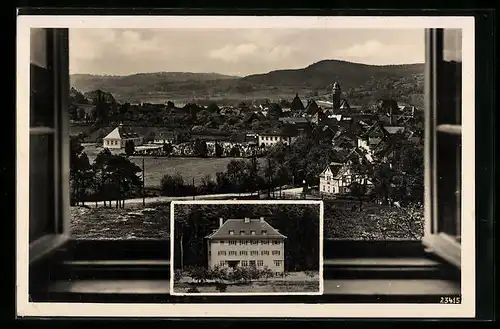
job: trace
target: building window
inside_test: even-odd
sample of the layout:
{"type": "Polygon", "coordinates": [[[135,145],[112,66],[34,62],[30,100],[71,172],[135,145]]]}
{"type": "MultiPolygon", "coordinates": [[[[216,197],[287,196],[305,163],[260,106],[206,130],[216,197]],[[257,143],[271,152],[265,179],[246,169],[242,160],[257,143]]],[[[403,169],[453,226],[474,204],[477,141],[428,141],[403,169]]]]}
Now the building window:
{"type": "Polygon", "coordinates": [[[263,265],[263,260],[257,260],[257,266],[262,267],[263,265]]]}
{"type": "Polygon", "coordinates": [[[423,242],[432,251],[456,266],[460,266],[461,252],[460,248],[461,240],[461,158],[462,134],[461,119],[462,103],[461,99],[462,63],[462,47],[461,42],[462,34],[460,29],[427,29],[426,34],[426,76],[425,86],[426,90],[425,154],[425,161],[429,164],[425,169],[425,190],[426,222],[423,242]]]}
{"type": "Polygon", "coordinates": [[[278,250],[273,250],[272,253],[272,255],[280,255],[280,251],[278,250]]]}
{"type": "Polygon", "coordinates": [[[270,241],[266,240],[262,240],[261,243],[262,245],[266,245],[270,244],[270,241]]]}
{"type": "Polygon", "coordinates": [[[258,240],[254,240],[250,243],[253,245],[258,245],[259,241],[258,240]]]}
{"type": "Polygon", "coordinates": [[[275,267],[276,266],[281,266],[282,264],[282,260],[274,260],[275,267]]]}
{"type": "Polygon", "coordinates": [[[246,260],[242,260],[241,263],[242,266],[248,266],[248,261],[246,260]]]}
{"type": "Polygon", "coordinates": [[[225,266],[226,262],[222,260],[219,262],[220,266],[225,266]]]}
{"type": "Polygon", "coordinates": [[[246,251],[242,251],[244,250],[240,251],[240,255],[246,255],[249,253],[246,251]]]}
{"type": "Polygon", "coordinates": [[[229,244],[232,245],[236,245],[237,243],[237,241],[229,241],[229,244]]]}
{"type": "Polygon", "coordinates": [[[240,235],[245,235],[245,231],[243,230],[241,230],[240,233],[240,235]]]}
{"type": "Polygon", "coordinates": [[[256,261],[254,260],[250,260],[249,263],[250,266],[256,266],[256,261]]]}
{"type": "Polygon", "coordinates": [[[262,250],[261,253],[261,255],[269,255],[269,251],[267,250],[262,250]]]}
{"type": "Polygon", "coordinates": [[[237,254],[237,252],[235,251],[229,251],[229,255],[232,256],[238,255],[237,254]]]}
{"type": "Polygon", "coordinates": [[[256,231],[255,233],[255,230],[252,230],[250,231],[251,235],[255,235],[256,231]]]}
{"type": "Polygon", "coordinates": [[[229,234],[232,235],[234,234],[234,230],[229,230],[229,234]]]}
{"type": "Polygon", "coordinates": [[[281,242],[278,240],[273,240],[273,244],[275,245],[279,245],[281,242]]]}
{"type": "Polygon", "coordinates": [[[218,254],[219,256],[226,255],[226,251],[218,251],[218,254]]]}
{"type": "Polygon", "coordinates": [[[261,233],[263,235],[267,235],[267,231],[266,230],[262,230],[261,233]]]}
{"type": "Polygon", "coordinates": [[[258,255],[258,251],[251,251],[250,255],[254,256],[258,255]]]}

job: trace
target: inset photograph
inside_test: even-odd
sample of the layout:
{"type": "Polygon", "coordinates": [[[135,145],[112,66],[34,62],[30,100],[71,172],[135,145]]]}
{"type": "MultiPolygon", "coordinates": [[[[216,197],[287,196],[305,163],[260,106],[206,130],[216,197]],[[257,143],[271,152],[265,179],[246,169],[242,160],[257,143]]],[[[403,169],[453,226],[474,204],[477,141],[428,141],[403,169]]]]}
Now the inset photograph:
{"type": "Polygon", "coordinates": [[[173,201],[171,205],[171,274],[171,295],[222,295],[318,295],[323,293],[323,231],[323,201],[235,201],[173,201]]]}

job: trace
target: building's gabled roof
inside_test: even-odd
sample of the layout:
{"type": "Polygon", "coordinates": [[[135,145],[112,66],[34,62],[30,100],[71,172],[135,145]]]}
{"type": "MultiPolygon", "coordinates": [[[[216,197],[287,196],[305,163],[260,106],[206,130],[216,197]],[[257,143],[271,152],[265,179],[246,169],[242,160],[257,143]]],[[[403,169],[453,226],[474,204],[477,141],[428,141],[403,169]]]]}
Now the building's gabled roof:
{"type": "Polygon", "coordinates": [[[291,111],[300,111],[304,110],[304,105],[300,98],[299,98],[298,94],[296,94],[290,106],[291,111]]]}
{"type": "Polygon", "coordinates": [[[134,138],[138,138],[141,136],[129,128],[128,128],[120,126],[121,127],[117,127],[110,132],[104,139],[123,139],[134,138]]]}
{"type": "Polygon", "coordinates": [[[342,110],[349,110],[350,108],[350,106],[348,102],[346,101],[348,100],[343,99],[342,101],[341,99],[340,108],[342,110]]]}
{"type": "Polygon", "coordinates": [[[345,164],[340,162],[332,162],[327,165],[327,166],[323,171],[321,175],[324,175],[327,170],[330,170],[332,174],[334,177],[338,176],[338,175],[345,166],[345,164]]]}
{"type": "Polygon", "coordinates": [[[384,130],[391,134],[391,135],[399,132],[403,132],[405,128],[401,126],[384,126],[384,130]]]}
{"type": "Polygon", "coordinates": [[[310,100],[307,105],[305,110],[308,115],[314,115],[320,111],[321,110],[319,106],[317,104],[315,100],[310,100]]]}
{"type": "Polygon", "coordinates": [[[244,219],[227,219],[220,228],[205,238],[212,240],[217,239],[286,239],[286,236],[278,232],[278,230],[273,227],[263,219],[255,219],[249,218],[247,223],[244,219]],[[255,235],[252,235],[251,231],[255,231],[255,235]],[[235,233],[230,234],[230,230],[235,233]],[[263,234],[264,230],[266,234],[263,234]],[[241,234],[242,231],[245,234],[241,234]]]}
{"type": "Polygon", "coordinates": [[[308,119],[304,117],[282,117],[278,120],[284,123],[293,124],[305,124],[309,123],[308,119]]]}

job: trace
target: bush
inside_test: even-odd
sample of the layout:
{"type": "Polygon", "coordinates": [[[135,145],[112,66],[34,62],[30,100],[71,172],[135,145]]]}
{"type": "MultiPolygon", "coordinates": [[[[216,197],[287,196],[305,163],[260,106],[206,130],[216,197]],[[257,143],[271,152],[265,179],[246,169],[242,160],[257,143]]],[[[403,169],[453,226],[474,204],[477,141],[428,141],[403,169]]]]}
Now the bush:
{"type": "Polygon", "coordinates": [[[182,271],[178,270],[175,270],[174,273],[174,282],[179,282],[182,278],[183,276],[182,271]]]}

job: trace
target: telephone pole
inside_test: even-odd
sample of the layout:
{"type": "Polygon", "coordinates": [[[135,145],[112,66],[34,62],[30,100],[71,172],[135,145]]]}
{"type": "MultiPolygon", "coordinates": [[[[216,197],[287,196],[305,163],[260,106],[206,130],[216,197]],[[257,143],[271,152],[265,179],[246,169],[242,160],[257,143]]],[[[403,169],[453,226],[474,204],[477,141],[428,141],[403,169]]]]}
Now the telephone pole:
{"type": "Polygon", "coordinates": [[[142,159],[142,187],[143,203],[143,207],[145,207],[145,175],[144,170],[145,172],[144,160],[144,156],[142,159]]]}

